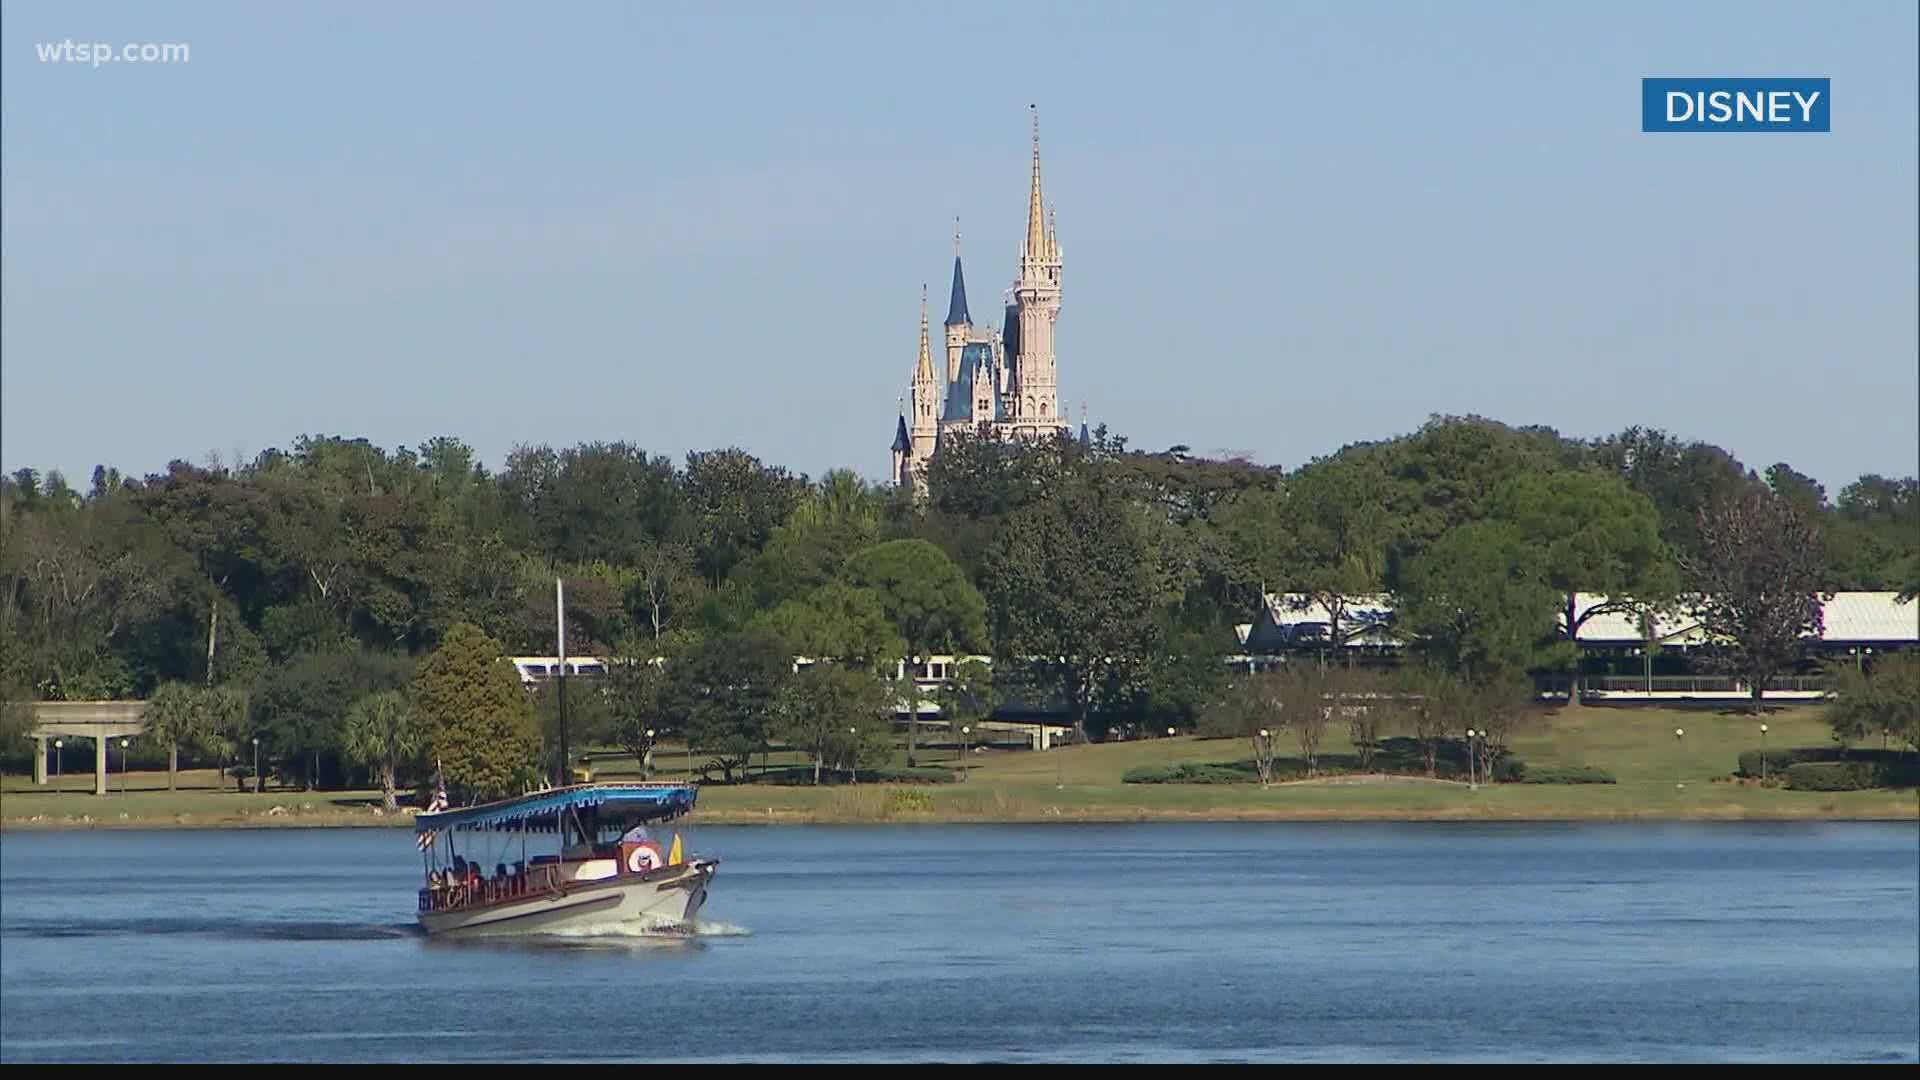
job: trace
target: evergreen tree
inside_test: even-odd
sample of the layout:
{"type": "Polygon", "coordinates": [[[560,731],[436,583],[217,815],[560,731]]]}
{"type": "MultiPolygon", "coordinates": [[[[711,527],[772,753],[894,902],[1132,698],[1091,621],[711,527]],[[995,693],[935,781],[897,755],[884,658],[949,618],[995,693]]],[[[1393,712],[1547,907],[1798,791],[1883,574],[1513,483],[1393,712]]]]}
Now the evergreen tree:
{"type": "Polygon", "coordinates": [[[494,641],[470,623],[459,623],[451,627],[438,649],[423,661],[413,683],[413,695],[420,722],[424,726],[428,751],[452,792],[469,802],[513,795],[537,778],[540,741],[532,703],[514,667],[494,641]]]}

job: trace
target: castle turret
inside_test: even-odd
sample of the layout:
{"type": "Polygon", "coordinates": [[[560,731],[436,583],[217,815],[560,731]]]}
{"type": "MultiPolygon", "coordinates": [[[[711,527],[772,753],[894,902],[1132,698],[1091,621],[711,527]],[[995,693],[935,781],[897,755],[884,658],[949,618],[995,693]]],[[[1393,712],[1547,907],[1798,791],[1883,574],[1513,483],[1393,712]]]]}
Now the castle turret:
{"type": "Polygon", "coordinates": [[[949,309],[945,323],[946,366],[947,382],[949,386],[960,378],[962,354],[971,332],[971,322],[967,304],[960,251],[961,238],[956,217],[954,240],[954,257],[949,309]]]}
{"type": "Polygon", "coordinates": [[[1014,286],[1018,328],[1018,352],[1013,364],[1016,382],[1013,393],[1018,421],[1030,425],[1061,424],[1052,329],[1060,308],[1061,253],[1051,215],[1044,209],[1038,117],[1034,115],[1027,231],[1021,254],[1020,275],[1014,286]]]}
{"type": "Polygon", "coordinates": [[[895,484],[904,487],[911,483],[911,444],[907,427],[904,404],[903,400],[900,405],[895,434],[891,449],[891,475],[895,484]]]}
{"type": "Polygon", "coordinates": [[[917,478],[920,466],[932,457],[938,432],[943,384],[934,369],[931,356],[927,296],[926,289],[923,284],[920,318],[918,355],[911,387],[913,410],[910,432],[912,464],[917,478]]]}

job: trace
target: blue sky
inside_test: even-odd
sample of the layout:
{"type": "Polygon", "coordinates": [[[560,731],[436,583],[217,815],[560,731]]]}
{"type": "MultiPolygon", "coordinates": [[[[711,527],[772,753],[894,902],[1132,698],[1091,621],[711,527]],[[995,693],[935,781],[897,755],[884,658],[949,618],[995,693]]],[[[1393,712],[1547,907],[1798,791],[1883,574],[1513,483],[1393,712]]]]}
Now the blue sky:
{"type": "Polygon", "coordinates": [[[514,444],[624,439],[666,454],[733,444],[815,476],[836,465],[884,476],[896,402],[912,373],[920,285],[945,295],[953,216],[961,216],[974,311],[990,310],[1013,275],[1024,210],[1030,101],[1041,108],[1048,198],[1057,202],[1066,270],[1057,344],[1062,399],[1145,447],[1243,452],[1290,468],[1345,445],[1413,430],[1431,413],[1475,413],[1586,437],[1641,423],[1724,445],[1757,469],[1782,459],[1837,489],[1864,471],[1911,476],[1918,451],[1916,7],[1898,2],[1633,4],[1307,3],[829,5],[51,3],[15,0],[1,25],[0,463],[86,475],[97,461],[145,474],[175,457],[250,455],[312,432],[363,435],[387,447],[457,434],[497,468],[514,444]],[[1831,135],[1652,135],[1639,132],[1642,76],[1824,76],[1833,79],[1831,135]],[[34,45],[65,40],[189,43],[188,64],[42,64],[34,45]]]}

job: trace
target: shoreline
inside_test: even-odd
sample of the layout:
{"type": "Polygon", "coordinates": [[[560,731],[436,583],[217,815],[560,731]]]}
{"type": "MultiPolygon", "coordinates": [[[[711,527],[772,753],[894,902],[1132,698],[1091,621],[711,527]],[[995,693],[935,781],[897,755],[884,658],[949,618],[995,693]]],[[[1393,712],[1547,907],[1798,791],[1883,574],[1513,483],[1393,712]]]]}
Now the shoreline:
{"type": "MultiPolygon", "coordinates": [[[[697,809],[686,821],[689,826],[873,825],[908,826],[1007,824],[1309,823],[1493,823],[1516,824],[1583,823],[1658,824],[1703,823],[1920,823],[1920,797],[1906,807],[1867,807],[1843,809],[1820,804],[1789,808],[1755,808],[1721,804],[1682,809],[1597,807],[1551,810],[1535,807],[1464,806],[1452,807],[1346,807],[1330,806],[1181,808],[1113,805],[1072,807],[1050,806],[1003,812],[969,812],[965,810],[893,810],[876,814],[796,807],[697,809]]],[[[0,833],[136,830],[408,829],[412,818],[404,812],[380,816],[342,810],[274,814],[78,815],[14,817],[0,820],[0,833]]]]}

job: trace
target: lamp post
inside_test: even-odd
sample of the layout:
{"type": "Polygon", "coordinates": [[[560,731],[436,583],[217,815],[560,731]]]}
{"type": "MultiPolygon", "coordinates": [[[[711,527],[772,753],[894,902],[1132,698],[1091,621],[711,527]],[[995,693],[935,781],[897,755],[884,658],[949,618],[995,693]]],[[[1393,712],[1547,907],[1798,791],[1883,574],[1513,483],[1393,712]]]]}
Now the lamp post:
{"type": "Polygon", "coordinates": [[[1263,727],[1258,732],[1260,743],[1259,750],[1263,787],[1269,782],[1271,757],[1270,730],[1263,727]]]}
{"type": "Polygon", "coordinates": [[[259,764],[259,751],[260,739],[256,736],[251,739],[253,750],[253,768],[254,792],[257,796],[262,790],[262,781],[259,764]]]}
{"type": "Polygon", "coordinates": [[[1167,729],[1167,736],[1170,738],[1174,737],[1176,732],[1175,728],[1170,725],[1167,729]]]}
{"type": "Polygon", "coordinates": [[[849,727],[850,739],[848,749],[848,765],[851,782],[857,785],[857,760],[855,740],[857,739],[857,727],[849,727]]]}
{"type": "Polygon", "coordinates": [[[970,725],[963,725],[961,729],[962,739],[959,758],[962,783],[967,780],[967,774],[965,762],[965,755],[970,749],[970,725]]]}
{"type": "Polygon", "coordinates": [[[647,748],[642,762],[643,780],[648,780],[650,777],[656,729],[650,728],[646,730],[647,748]]]}
{"type": "Polygon", "coordinates": [[[55,781],[54,785],[56,794],[60,792],[61,753],[64,743],[62,739],[55,739],[54,744],[55,753],[54,762],[55,781]]]}
{"type": "MultiPolygon", "coordinates": [[[[1681,741],[1685,731],[1682,728],[1676,727],[1674,733],[1676,740],[1676,746],[1681,745],[1681,741]]],[[[1684,789],[1685,786],[1683,781],[1677,781],[1676,786],[1677,789],[1684,789]]]]}
{"type": "Polygon", "coordinates": [[[1768,724],[1762,723],[1759,728],[1762,741],[1762,777],[1763,787],[1767,779],[1768,765],[1766,749],[1766,737],[1768,730],[1768,724]]]}
{"type": "Polygon", "coordinates": [[[123,795],[129,791],[129,750],[130,740],[123,737],[120,741],[123,759],[123,795]]]}
{"type": "Polygon", "coordinates": [[[1053,744],[1046,734],[1045,720],[1041,719],[1041,726],[1042,740],[1048,745],[1050,753],[1055,757],[1056,765],[1056,790],[1064,790],[1063,766],[1057,746],[1053,744]]]}
{"type": "Polygon", "coordinates": [[[1465,733],[1467,745],[1470,775],[1470,790],[1477,790],[1477,777],[1474,747],[1474,739],[1475,733],[1474,729],[1468,728],[1465,733]]]}

